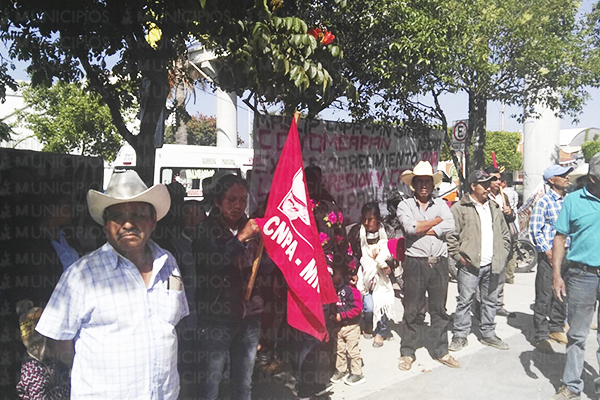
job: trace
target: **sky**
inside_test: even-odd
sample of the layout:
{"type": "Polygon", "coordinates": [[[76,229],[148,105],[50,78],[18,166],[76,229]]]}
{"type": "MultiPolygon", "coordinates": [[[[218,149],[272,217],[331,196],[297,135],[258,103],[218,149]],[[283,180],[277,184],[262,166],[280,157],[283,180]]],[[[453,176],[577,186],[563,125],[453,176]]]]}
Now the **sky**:
{"type": "MultiPolygon", "coordinates": [[[[589,88],[590,97],[578,118],[580,122],[574,123],[569,117],[561,120],[561,129],[575,128],[600,127],[600,89],[589,88]]],[[[466,93],[444,95],[440,101],[449,123],[454,121],[468,118],[468,98],[466,93]]],[[[210,88],[205,91],[198,90],[188,104],[188,111],[193,114],[200,112],[206,115],[216,115],[216,97],[210,88]]],[[[253,114],[243,102],[238,98],[238,130],[240,137],[245,141],[243,147],[249,146],[249,132],[251,131],[253,114]]],[[[487,131],[501,131],[501,105],[497,102],[488,102],[487,131]]],[[[506,131],[518,132],[523,130],[523,125],[509,115],[519,114],[519,109],[514,107],[506,107],[504,122],[506,131]]],[[[321,118],[328,120],[350,120],[348,113],[339,109],[329,108],[320,113],[321,118]]],[[[16,63],[16,69],[13,77],[20,80],[28,80],[25,70],[25,63],[16,63]]],[[[592,6],[596,0],[583,0],[580,13],[591,11],[592,6]]],[[[0,54],[5,56],[7,52],[3,44],[0,44],[0,54]]]]}

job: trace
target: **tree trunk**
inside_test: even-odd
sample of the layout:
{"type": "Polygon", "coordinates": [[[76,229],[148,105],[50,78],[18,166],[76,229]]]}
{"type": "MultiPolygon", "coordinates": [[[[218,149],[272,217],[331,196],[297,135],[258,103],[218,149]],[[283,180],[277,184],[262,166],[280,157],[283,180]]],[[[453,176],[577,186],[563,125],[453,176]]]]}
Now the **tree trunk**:
{"type": "MultiPolygon", "coordinates": [[[[154,181],[155,153],[155,139],[157,127],[159,123],[164,123],[161,118],[161,114],[165,110],[166,102],[169,92],[169,85],[166,72],[166,68],[162,67],[165,73],[154,73],[150,78],[150,83],[144,105],[140,127],[140,133],[135,138],[135,143],[130,143],[134,148],[136,152],[136,170],[144,182],[149,186],[153,185],[154,181]]],[[[161,61],[156,60],[157,64],[161,61]]]]}
{"type": "Polygon", "coordinates": [[[472,171],[484,168],[485,159],[483,153],[485,144],[486,134],[487,97],[477,92],[469,91],[469,126],[467,140],[467,144],[471,143],[471,138],[473,145],[473,154],[472,159],[468,159],[469,148],[466,149],[467,158],[466,161],[467,169],[466,176],[468,176],[472,171]]]}
{"type": "Polygon", "coordinates": [[[176,122],[175,143],[180,144],[187,145],[188,143],[187,127],[185,122],[183,118],[182,119],[183,112],[179,110],[180,107],[185,109],[185,87],[183,81],[181,81],[176,84],[174,94],[175,92],[176,114],[176,122]]]}

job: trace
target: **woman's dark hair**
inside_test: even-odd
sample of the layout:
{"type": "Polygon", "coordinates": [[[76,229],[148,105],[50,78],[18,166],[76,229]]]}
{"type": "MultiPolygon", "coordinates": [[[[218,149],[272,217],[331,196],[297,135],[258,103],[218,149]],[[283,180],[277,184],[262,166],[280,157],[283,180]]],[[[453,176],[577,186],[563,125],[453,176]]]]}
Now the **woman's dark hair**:
{"type": "Polygon", "coordinates": [[[216,181],[211,191],[211,195],[214,202],[220,202],[223,198],[226,192],[234,186],[239,184],[247,190],[248,190],[248,186],[246,181],[242,178],[237,175],[232,174],[228,174],[223,176],[216,181]]]}
{"type": "Polygon", "coordinates": [[[379,223],[382,219],[378,202],[373,201],[375,202],[371,202],[364,204],[361,210],[361,216],[363,216],[368,213],[371,212],[379,223]]]}
{"type": "Polygon", "coordinates": [[[499,168],[493,166],[489,166],[483,170],[488,174],[497,173],[499,174],[500,172],[499,168]]]}

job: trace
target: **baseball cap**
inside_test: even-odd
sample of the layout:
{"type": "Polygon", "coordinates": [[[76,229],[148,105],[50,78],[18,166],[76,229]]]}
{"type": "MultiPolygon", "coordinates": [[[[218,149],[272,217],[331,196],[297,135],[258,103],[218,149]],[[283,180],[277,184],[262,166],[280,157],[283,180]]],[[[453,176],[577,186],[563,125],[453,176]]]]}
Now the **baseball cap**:
{"type": "Polygon", "coordinates": [[[476,170],[471,173],[468,178],[468,182],[469,184],[486,182],[490,181],[494,181],[497,180],[497,176],[490,176],[489,174],[482,170],[476,170]]]}
{"type": "Polygon", "coordinates": [[[555,176],[560,176],[569,173],[573,171],[573,167],[567,167],[556,164],[549,166],[545,171],[544,170],[543,177],[546,182],[551,178],[555,176]]]}

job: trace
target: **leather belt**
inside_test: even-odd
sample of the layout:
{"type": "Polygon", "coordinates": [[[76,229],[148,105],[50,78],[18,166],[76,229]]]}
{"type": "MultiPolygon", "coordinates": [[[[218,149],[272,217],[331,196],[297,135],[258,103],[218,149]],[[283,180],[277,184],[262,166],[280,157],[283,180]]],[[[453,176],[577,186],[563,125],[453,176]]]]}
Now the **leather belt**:
{"type": "Polygon", "coordinates": [[[428,264],[433,265],[438,263],[447,258],[443,257],[418,257],[406,256],[408,257],[417,260],[422,260],[427,262],[428,264]]]}
{"type": "Polygon", "coordinates": [[[594,267],[579,263],[575,262],[569,262],[569,268],[573,268],[582,270],[583,271],[588,273],[592,273],[597,275],[600,276],[600,267],[594,267]]]}

